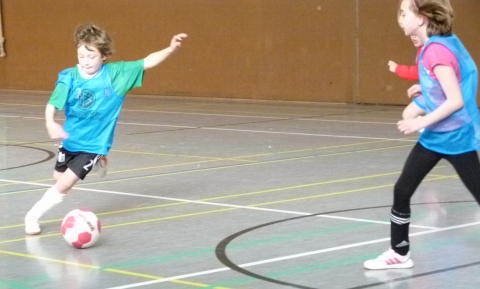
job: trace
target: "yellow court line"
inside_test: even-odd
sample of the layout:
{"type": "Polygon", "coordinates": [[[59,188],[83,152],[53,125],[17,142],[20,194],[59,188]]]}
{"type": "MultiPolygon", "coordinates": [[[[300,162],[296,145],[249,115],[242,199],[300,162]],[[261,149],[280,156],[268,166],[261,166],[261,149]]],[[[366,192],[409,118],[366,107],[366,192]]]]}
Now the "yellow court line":
{"type": "MultiPolygon", "coordinates": [[[[242,167],[256,165],[260,165],[291,161],[296,160],[315,158],[322,157],[328,157],[344,155],[363,152],[367,152],[381,150],[403,147],[412,145],[401,145],[399,146],[373,149],[361,150],[353,152],[342,152],[311,156],[295,157],[296,158],[283,159],[267,161],[241,164],[232,165],[225,167],[216,167],[199,169],[188,171],[183,171],[158,174],[146,176],[142,176],[134,177],[126,179],[114,180],[105,181],[93,183],[94,184],[102,184],[134,180],[152,178],[167,176],[179,175],[193,173],[210,171],[242,167]]],[[[89,184],[82,184],[78,186],[91,185],[89,184]]]]}
{"type": "MultiPolygon", "coordinates": [[[[350,190],[339,192],[330,193],[319,195],[305,197],[289,199],[258,204],[247,205],[250,206],[255,207],[281,203],[297,201],[305,200],[315,198],[334,196],[337,195],[346,194],[371,190],[379,189],[394,186],[394,184],[386,184],[388,185],[383,185],[365,188],[350,190]]],[[[452,176],[447,176],[443,177],[440,177],[423,180],[426,182],[429,181],[441,180],[442,179],[452,178],[452,176]]]]}
{"type": "MultiPolygon", "coordinates": [[[[151,275],[132,272],[122,270],[106,268],[102,270],[106,271],[126,275],[144,278],[147,279],[159,280],[166,279],[164,278],[151,275]]],[[[179,280],[171,280],[170,282],[197,287],[211,287],[211,285],[210,285],[194,282],[179,280]]],[[[212,287],[215,289],[227,289],[229,288],[223,287],[212,287]]]]}
{"type": "MultiPolygon", "coordinates": [[[[204,215],[214,213],[237,210],[242,208],[234,208],[230,207],[228,208],[220,209],[179,215],[157,218],[138,221],[121,223],[119,224],[104,226],[102,226],[103,229],[127,226],[167,220],[177,219],[181,218],[204,215]]],[[[388,184],[386,185],[376,186],[344,191],[316,195],[298,198],[295,198],[282,200],[264,203],[247,205],[253,207],[258,207],[262,206],[282,203],[299,201],[309,199],[333,196],[346,194],[378,189],[395,186],[393,184],[388,184]]],[[[12,243],[14,242],[23,241],[27,238],[21,238],[19,239],[0,241],[0,244],[12,243]]],[[[455,177],[454,175],[450,176],[440,177],[423,180],[426,182],[450,178],[455,177]]],[[[38,238],[50,237],[55,236],[60,236],[62,233],[54,233],[56,234],[42,235],[38,236],[38,238]]],[[[14,225],[6,227],[1,227],[0,229],[10,228],[23,226],[23,224],[19,225],[14,225]]],[[[59,221],[61,220],[50,220],[47,222],[59,221]]]]}
{"type": "Polygon", "coordinates": [[[309,151],[320,150],[335,148],[346,147],[357,146],[366,144],[370,144],[386,142],[393,142],[393,140],[378,140],[380,141],[376,141],[357,143],[341,145],[330,146],[314,148],[310,148],[294,150],[284,151],[269,153],[251,155],[234,157],[235,159],[238,158],[256,157],[259,156],[266,156],[278,154],[285,154],[301,152],[309,151]]]}
{"type": "MultiPolygon", "coordinates": [[[[186,155],[170,154],[154,153],[137,151],[117,150],[111,150],[111,152],[116,152],[134,154],[150,155],[165,156],[183,157],[188,158],[198,158],[216,160],[220,161],[227,160],[234,160],[236,159],[228,158],[209,157],[201,156],[186,155]]],[[[256,162],[253,160],[245,160],[247,161],[256,162]]]]}
{"type": "Polygon", "coordinates": [[[2,254],[14,256],[40,260],[48,261],[63,264],[70,265],[74,265],[80,267],[92,269],[101,269],[101,267],[93,265],[89,265],[76,263],[67,261],[60,260],[49,258],[43,257],[27,254],[20,253],[2,250],[0,250],[1,255],[2,254]]]}
{"type": "MultiPolygon", "coordinates": [[[[224,158],[212,157],[202,156],[186,155],[172,154],[156,153],[137,151],[119,150],[113,149],[109,151],[112,152],[117,152],[121,153],[138,154],[147,155],[166,156],[179,157],[192,158],[197,158],[215,160],[219,161],[220,160],[234,160],[236,159],[228,158],[224,158]]],[[[47,146],[58,146],[58,144],[52,144],[40,142],[22,142],[12,141],[0,140],[0,142],[17,144],[20,145],[25,144],[47,146]]],[[[255,162],[255,160],[243,160],[246,161],[251,162],[255,162]]]]}
{"type": "MultiPolygon", "coordinates": [[[[204,161],[190,162],[165,165],[156,166],[139,168],[123,170],[111,171],[108,172],[109,175],[128,172],[138,171],[150,169],[164,168],[169,167],[173,167],[187,165],[205,163],[211,162],[215,162],[218,160],[206,160],[204,161]]],[[[49,179],[45,179],[29,181],[30,182],[35,182],[52,181],[55,179],[51,178],[49,179]]],[[[8,186],[19,185],[19,183],[7,183],[3,184],[0,184],[0,186],[8,186]]],[[[34,190],[23,191],[20,193],[26,192],[38,190],[39,189],[32,189],[34,190]]],[[[88,184],[78,184],[77,186],[85,185],[89,185],[91,183],[86,183],[88,184]]],[[[17,194],[14,192],[10,193],[4,193],[5,195],[12,194],[17,194]]],[[[94,184],[101,184],[104,182],[97,182],[94,184]]],[[[95,172],[91,174],[95,175],[95,172]]]]}
{"type": "MultiPolygon", "coordinates": [[[[274,192],[289,190],[322,185],[344,182],[373,178],[393,175],[401,173],[399,172],[393,172],[387,173],[374,175],[370,175],[359,177],[326,181],[314,183],[285,187],[271,189],[251,192],[229,195],[217,197],[208,198],[197,200],[202,202],[209,201],[225,199],[241,197],[274,192]]],[[[97,214],[98,216],[116,214],[151,209],[155,209],[163,207],[173,206],[187,204],[191,204],[188,202],[177,202],[173,203],[150,206],[142,207],[99,213],[97,214]]],[[[21,227],[25,224],[18,224],[14,225],[0,227],[0,230],[21,227]]],[[[47,223],[62,221],[62,219],[56,219],[52,220],[41,221],[42,224],[47,223]]],[[[444,168],[447,166],[439,166],[435,168],[444,168]]],[[[446,176],[439,176],[442,177],[448,177],[446,176]]]]}
{"type": "MultiPolygon", "coordinates": [[[[84,268],[92,269],[101,270],[113,273],[137,277],[148,279],[158,280],[165,279],[164,277],[154,276],[153,275],[137,273],[123,270],[112,269],[108,268],[103,268],[99,266],[83,264],[81,263],[77,263],[39,256],[28,254],[19,253],[5,250],[0,250],[0,254],[26,258],[39,260],[57,263],[67,265],[71,265],[84,268]]],[[[171,280],[169,282],[197,287],[210,287],[210,285],[206,284],[180,280],[171,280]]],[[[213,287],[219,289],[229,289],[224,287],[213,287]]]]}
{"type": "MultiPolygon", "coordinates": [[[[184,218],[189,217],[209,214],[239,209],[237,208],[229,208],[220,209],[193,213],[185,214],[172,216],[157,218],[144,220],[131,222],[127,222],[118,224],[102,226],[102,230],[111,228],[128,226],[161,221],[168,220],[184,218]]],[[[0,244],[5,244],[18,242],[23,241],[30,237],[23,237],[25,238],[14,239],[10,240],[0,241],[0,244]]],[[[63,233],[51,233],[53,234],[39,235],[35,238],[44,238],[61,236],[63,233]]],[[[24,225],[19,225],[22,226],[24,225]]]]}
{"type": "MultiPolygon", "coordinates": [[[[192,173],[202,172],[215,170],[219,170],[233,168],[237,168],[246,166],[267,164],[283,162],[295,160],[306,159],[321,157],[327,157],[343,155],[356,153],[363,152],[367,152],[377,150],[383,150],[402,147],[411,145],[403,145],[397,146],[384,148],[361,150],[353,152],[345,152],[326,154],[322,155],[308,156],[298,157],[292,158],[267,161],[251,163],[247,163],[227,166],[228,167],[220,167],[206,168],[188,171],[184,171],[167,173],[145,176],[131,177],[133,178],[114,180],[110,180],[92,183],[80,184],[76,187],[82,186],[95,185],[99,184],[114,183],[118,182],[135,180],[168,176],[178,175],[192,173]]],[[[32,190],[17,192],[6,193],[0,194],[0,198],[2,196],[34,191],[39,190],[37,189],[32,190]]]]}

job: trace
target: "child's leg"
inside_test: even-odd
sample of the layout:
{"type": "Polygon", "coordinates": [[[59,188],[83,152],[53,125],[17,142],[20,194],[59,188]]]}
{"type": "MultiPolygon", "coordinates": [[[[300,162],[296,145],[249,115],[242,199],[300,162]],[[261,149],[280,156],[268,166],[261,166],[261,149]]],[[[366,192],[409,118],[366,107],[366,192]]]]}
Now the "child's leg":
{"type": "Polygon", "coordinates": [[[480,204],[480,163],[478,155],[476,151],[473,151],[458,155],[453,155],[445,157],[454,167],[457,173],[467,188],[472,194],[478,203],[480,204]]]}
{"type": "Polygon", "coordinates": [[[409,251],[409,229],[411,212],[410,207],[410,201],[415,191],[425,177],[438,162],[442,158],[439,154],[425,149],[421,144],[417,143],[411,152],[405,164],[402,172],[397,182],[394,187],[394,201],[391,212],[391,248],[397,253],[401,255],[406,255],[409,251]]]}
{"type": "Polygon", "coordinates": [[[55,185],[48,189],[43,196],[30,210],[25,217],[25,230],[27,234],[35,235],[40,233],[41,231],[38,220],[48,211],[58,204],[62,202],[65,195],[74,185],[79,179],[69,168],[64,173],[60,175],[55,185]]]}
{"type": "Polygon", "coordinates": [[[418,106],[415,102],[411,102],[404,110],[402,114],[402,118],[405,119],[412,119],[424,114],[426,112],[418,106]]]}
{"type": "Polygon", "coordinates": [[[394,188],[394,202],[391,211],[391,249],[375,259],[367,260],[364,264],[364,268],[373,270],[384,269],[411,268],[414,264],[410,257],[409,250],[409,233],[410,217],[411,213],[410,208],[410,200],[418,186],[431,169],[436,165],[441,158],[441,156],[426,149],[417,142],[407,159],[402,172],[394,188]]]}

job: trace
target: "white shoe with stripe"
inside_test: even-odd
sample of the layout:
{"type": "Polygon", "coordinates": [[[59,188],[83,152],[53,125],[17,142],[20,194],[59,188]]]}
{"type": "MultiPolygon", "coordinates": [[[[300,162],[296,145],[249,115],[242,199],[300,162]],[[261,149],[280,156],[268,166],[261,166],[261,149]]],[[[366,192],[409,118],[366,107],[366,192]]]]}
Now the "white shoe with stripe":
{"type": "Polygon", "coordinates": [[[364,262],[364,268],[372,270],[395,269],[399,269],[410,268],[414,266],[414,262],[411,258],[410,252],[405,256],[400,255],[390,248],[389,250],[381,255],[375,259],[368,260],[364,262]]]}

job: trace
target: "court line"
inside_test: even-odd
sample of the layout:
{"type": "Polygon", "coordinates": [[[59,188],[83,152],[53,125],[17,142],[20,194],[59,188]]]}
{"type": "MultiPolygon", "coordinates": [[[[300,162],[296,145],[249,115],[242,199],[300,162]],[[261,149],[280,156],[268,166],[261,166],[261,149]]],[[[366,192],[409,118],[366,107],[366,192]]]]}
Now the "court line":
{"type": "MultiPolygon", "coordinates": [[[[74,189],[86,191],[110,194],[128,196],[139,197],[172,201],[197,204],[210,205],[224,207],[232,209],[244,209],[282,213],[298,215],[311,215],[311,213],[300,212],[296,211],[275,209],[260,207],[262,206],[309,199],[337,195],[383,188],[392,187],[393,184],[384,185],[350,190],[311,196],[290,199],[257,204],[253,204],[249,206],[236,205],[212,202],[191,200],[185,199],[166,197],[129,193],[114,191],[83,188],[74,188],[74,189]]],[[[217,210],[212,211],[208,211],[182,215],[131,222],[123,224],[112,225],[108,227],[114,227],[153,222],[168,219],[180,218],[186,216],[207,214],[217,212],[217,210]]],[[[361,222],[374,223],[390,225],[390,222],[383,222],[379,221],[355,218],[351,218],[331,215],[320,215],[317,217],[361,222]]],[[[7,182],[16,182],[29,185],[50,187],[49,185],[27,182],[23,182],[10,180],[0,179],[0,181],[7,182]]],[[[436,227],[424,226],[411,224],[411,228],[436,229],[436,227]]],[[[451,177],[441,177],[428,180],[429,181],[449,178],[451,177]]],[[[6,241],[1,241],[0,244],[8,243],[16,240],[8,240],[6,241]]],[[[8,226],[6,227],[2,227],[1,229],[11,228],[13,226],[8,226]]],[[[229,210],[227,208],[219,211],[229,210]]],[[[12,225],[16,227],[22,225],[12,225]]]]}
{"type": "MultiPolygon", "coordinates": [[[[170,127],[191,129],[206,130],[229,131],[241,132],[256,133],[276,134],[287,135],[312,136],[321,137],[340,138],[363,139],[379,140],[398,141],[416,142],[418,140],[414,140],[403,138],[391,138],[367,137],[348,135],[331,135],[325,134],[303,133],[288,132],[274,131],[252,130],[240,129],[232,129],[213,127],[198,127],[167,125],[150,124],[140,123],[129,123],[117,122],[117,124],[124,125],[131,125],[154,126],[170,127]]],[[[21,117],[24,118],[43,119],[45,118],[21,117]]],[[[234,126],[239,124],[230,124],[227,126],[234,126]]],[[[157,132],[160,133],[161,131],[157,132]]]]}
{"type": "MultiPolygon", "coordinates": [[[[276,258],[262,260],[254,262],[246,263],[237,266],[244,268],[271,263],[293,259],[325,253],[342,250],[374,244],[384,242],[390,241],[390,237],[384,238],[361,242],[318,250],[296,254],[294,254],[276,258]]],[[[139,287],[149,285],[156,284],[179,279],[184,279],[197,276],[201,276],[231,270],[231,269],[227,267],[215,269],[174,276],[158,280],[135,283],[121,286],[106,288],[109,289],[123,289],[139,287]]],[[[480,222],[474,222],[465,224],[441,228],[425,231],[409,234],[410,237],[425,235],[435,233],[464,228],[473,226],[480,225],[480,222]]]]}
{"type": "Polygon", "coordinates": [[[417,139],[411,140],[413,139],[399,138],[387,138],[371,137],[367,137],[347,135],[329,135],[325,134],[303,133],[273,131],[254,130],[238,129],[219,128],[211,127],[198,127],[198,129],[205,130],[210,130],[231,131],[240,132],[259,133],[274,134],[291,135],[310,136],[323,137],[340,138],[363,139],[381,140],[394,141],[413,142],[417,142],[417,139]]]}
{"type": "MultiPolygon", "coordinates": [[[[294,116],[292,117],[270,116],[260,115],[243,115],[231,114],[209,113],[184,112],[174,111],[155,111],[149,110],[129,109],[125,108],[121,111],[131,112],[154,113],[173,114],[188,115],[211,116],[223,117],[240,118],[254,118],[261,119],[284,120],[319,120],[317,119],[306,119],[309,115],[299,114],[293,114],[277,113],[283,116],[285,115],[294,116]]],[[[133,123],[117,122],[124,124],[140,125],[163,126],[168,126],[170,125],[150,124],[133,123]]],[[[0,115],[0,117],[6,117],[27,118],[27,117],[16,115],[0,115]]],[[[363,123],[368,124],[368,123],[391,124],[397,124],[395,123],[373,122],[364,122],[360,121],[357,123],[363,123]]],[[[312,117],[338,117],[338,115],[333,116],[329,115],[321,116],[323,115],[310,115],[312,117]]],[[[173,125],[170,127],[187,128],[195,128],[197,127],[185,126],[179,126],[173,125]]],[[[44,119],[44,117],[35,117],[35,119],[44,119]]],[[[336,121],[334,120],[324,120],[327,121],[336,121]]],[[[366,112],[372,112],[371,110],[366,112]]],[[[338,122],[344,122],[343,120],[338,122]]],[[[363,112],[357,112],[360,113],[365,113],[363,112]]]]}
{"type": "Polygon", "coordinates": [[[365,124],[372,124],[391,125],[395,125],[398,123],[396,122],[379,122],[369,121],[345,120],[325,119],[310,119],[298,118],[294,120],[309,121],[328,122],[350,123],[365,124]]]}
{"type": "MultiPolygon", "coordinates": [[[[181,157],[190,158],[194,158],[207,159],[215,161],[229,160],[242,161],[242,160],[238,160],[234,158],[227,158],[211,157],[205,156],[183,155],[176,154],[160,153],[146,152],[138,151],[132,151],[120,150],[112,149],[114,150],[110,150],[110,152],[117,152],[133,154],[153,155],[160,156],[181,157]]],[[[0,140],[0,143],[10,143],[15,144],[21,146],[27,144],[32,144],[51,147],[54,146],[54,147],[58,147],[58,143],[49,143],[51,142],[55,142],[55,140],[50,140],[46,142],[24,142],[14,141],[0,140]]],[[[245,162],[257,162],[254,160],[243,160],[245,162]]]]}
{"type": "MultiPolygon", "coordinates": [[[[321,157],[328,157],[337,156],[356,153],[369,152],[373,151],[382,150],[405,147],[411,145],[402,145],[398,146],[386,147],[381,148],[369,149],[353,151],[349,151],[336,153],[331,153],[298,157],[294,157],[281,159],[262,161],[252,162],[239,164],[227,165],[198,169],[186,170],[182,171],[170,172],[158,174],[147,175],[132,177],[126,177],[124,178],[105,181],[88,183],[81,184],[81,185],[94,184],[101,184],[117,182],[122,181],[143,179],[159,177],[177,175],[182,174],[202,172],[208,171],[219,170],[230,168],[237,168],[247,166],[259,165],[268,164],[291,161],[321,157]]],[[[0,198],[2,196],[21,193],[26,191],[5,192],[0,194],[0,198]]]]}
{"type": "MultiPolygon", "coordinates": [[[[354,181],[387,176],[399,174],[401,172],[391,172],[389,173],[379,174],[356,177],[326,181],[307,184],[277,188],[236,194],[226,195],[218,197],[214,197],[203,199],[198,200],[200,201],[208,201],[232,198],[244,197],[258,194],[262,194],[276,192],[309,187],[331,184],[354,181]]],[[[179,203],[164,204],[152,206],[142,207],[131,209],[127,209],[123,210],[100,213],[96,215],[104,215],[120,213],[129,212],[147,209],[161,208],[162,207],[185,204],[188,204],[184,202],[177,202],[179,203]]],[[[22,224],[0,227],[0,230],[10,228],[19,227],[24,225],[22,224]]],[[[99,183],[93,183],[79,184],[73,188],[75,189],[79,186],[83,186],[99,184],[104,183],[102,182],[99,183]]],[[[52,222],[61,221],[61,219],[51,220],[44,221],[41,223],[48,223],[52,222]]],[[[27,191],[33,191],[42,190],[43,188],[38,189],[26,190],[27,191]]],[[[0,186],[3,186],[7,184],[15,185],[16,183],[11,183],[1,184],[0,186]]],[[[446,166],[437,166],[436,169],[440,168],[444,168],[446,166]]],[[[436,177],[447,177],[449,176],[439,175],[436,177]]],[[[32,183],[38,183],[35,181],[29,181],[32,183]]]]}
{"type": "MultiPolygon", "coordinates": [[[[348,137],[352,138],[373,139],[396,140],[400,139],[379,138],[369,137],[347,136],[324,135],[320,134],[310,134],[287,132],[272,132],[268,131],[248,130],[234,130],[237,131],[242,132],[273,133],[282,134],[311,136],[334,137],[348,137]]],[[[127,125],[148,126],[170,127],[192,129],[199,129],[222,130],[227,130],[229,129],[224,129],[212,127],[181,126],[175,125],[149,124],[144,123],[126,122],[120,122],[120,120],[117,124],[127,125]]],[[[297,118],[290,118],[274,117],[252,116],[233,115],[211,114],[202,114],[205,115],[213,116],[211,115],[230,117],[240,117],[259,118],[263,118],[279,120],[294,120],[298,119],[307,120],[303,117],[297,118]]],[[[22,118],[45,119],[40,117],[30,117],[20,116],[0,115],[0,117],[18,117],[22,118]]],[[[163,112],[166,113],[190,114],[199,115],[203,115],[200,113],[189,113],[167,112],[163,112]]],[[[132,111],[151,112],[153,111],[137,110],[129,110],[132,111]]],[[[376,122],[361,122],[365,124],[374,123],[376,122]]],[[[334,120],[324,120],[327,121],[336,121],[334,120]]],[[[122,109],[128,111],[128,109],[122,109]]],[[[344,122],[343,120],[338,122],[344,122]]],[[[228,124],[233,126],[234,124],[228,124]]],[[[315,116],[318,117],[323,117],[321,116],[315,116]]],[[[60,120],[61,118],[57,118],[60,120]]]]}
{"type": "MultiPolygon", "coordinates": [[[[125,275],[139,277],[147,279],[163,280],[164,278],[147,274],[144,274],[115,269],[105,268],[100,267],[102,266],[84,264],[50,258],[34,255],[14,252],[12,251],[0,250],[0,254],[39,260],[68,265],[90,269],[98,270],[125,275]]],[[[210,285],[195,282],[176,280],[171,280],[171,282],[179,284],[188,285],[196,287],[210,287],[210,285]]],[[[218,289],[228,289],[225,287],[212,287],[218,289]]]]}

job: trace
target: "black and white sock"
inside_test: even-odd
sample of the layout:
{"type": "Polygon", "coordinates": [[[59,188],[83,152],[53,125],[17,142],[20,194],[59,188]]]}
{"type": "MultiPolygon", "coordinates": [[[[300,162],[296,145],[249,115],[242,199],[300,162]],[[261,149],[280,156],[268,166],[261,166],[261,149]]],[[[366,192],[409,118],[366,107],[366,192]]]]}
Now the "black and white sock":
{"type": "Polygon", "coordinates": [[[395,211],[393,208],[391,211],[391,248],[397,253],[403,256],[407,255],[409,251],[410,244],[409,239],[409,231],[410,219],[411,213],[402,213],[395,211]]]}

